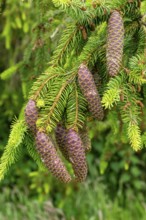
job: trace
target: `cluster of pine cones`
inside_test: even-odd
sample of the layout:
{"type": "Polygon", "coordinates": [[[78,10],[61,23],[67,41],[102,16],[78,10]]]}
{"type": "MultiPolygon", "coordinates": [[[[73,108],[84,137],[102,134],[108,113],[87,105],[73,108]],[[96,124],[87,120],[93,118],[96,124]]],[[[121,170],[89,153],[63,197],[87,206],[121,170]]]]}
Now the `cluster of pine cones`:
{"type": "MultiPolygon", "coordinates": [[[[84,181],[87,175],[87,170],[86,153],[91,149],[91,144],[86,126],[81,130],[79,129],[78,133],[72,129],[67,130],[62,123],[58,124],[55,131],[55,141],[43,131],[37,130],[36,125],[36,121],[38,118],[38,111],[35,100],[29,100],[25,110],[25,116],[26,122],[29,128],[35,136],[36,143],[36,147],[44,163],[48,169],[56,178],[65,183],[71,182],[71,177],[64,164],[58,154],[56,144],[57,143],[58,147],[65,159],[69,161],[72,165],[75,175],[75,179],[79,182],[84,181]]],[[[107,69],[110,76],[115,76],[119,71],[122,59],[123,50],[124,30],[122,18],[120,12],[115,10],[111,14],[108,25],[107,51],[107,69]]],[[[102,120],[104,116],[104,112],[101,103],[100,97],[95,84],[93,76],[85,64],[81,64],[78,71],[78,82],[82,92],[87,101],[89,110],[94,118],[98,120],[102,120]]]]}

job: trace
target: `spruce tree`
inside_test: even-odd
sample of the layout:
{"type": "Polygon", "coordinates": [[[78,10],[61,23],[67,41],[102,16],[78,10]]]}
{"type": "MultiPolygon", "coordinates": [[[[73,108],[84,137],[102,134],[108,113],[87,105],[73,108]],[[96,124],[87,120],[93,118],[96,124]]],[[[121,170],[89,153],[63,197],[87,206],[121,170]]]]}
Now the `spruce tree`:
{"type": "MultiPolygon", "coordinates": [[[[24,97],[24,105],[20,113],[19,119],[13,124],[8,143],[2,156],[0,166],[0,180],[2,180],[10,167],[18,158],[24,144],[33,159],[41,166],[46,166],[50,172],[63,182],[69,182],[71,178],[60,157],[59,148],[72,166],[77,181],[84,181],[87,174],[87,167],[85,155],[86,151],[81,133],[85,128],[88,121],[102,120],[99,125],[103,125],[109,123],[111,128],[116,126],[118,141],[122,144],[129,142],[134,151],[138,151],[142,149],[145,144],[146,136],[145,130],[146,126],[142,126],[142,122],[145,118],[146,96],[146,23],[145,16],[146,6],[145,1],[135,0],[131,1],[127,0],[122,0],[88,1],[84,2],[76,0],[68,1],[53,0],[54,7],[49,0],[37,1],[33,3],[37,13],[37,21],[31,33],[32,38],[30,43],[24,52],[23,59],[12,68],[5,71],[1,75],[3,79],[9,78],[14,71],[19,68],[21,75],[22,89],[24,97]],[[50,27],[48,28],[48,19],[49,3],[55,12],[54,6],[59,9],[60,16],[64,16],[65,26],[57,46],[52,46],[53,50],[52,56],[48,55],[48,49],[51,44],[50,27]],[[63,140],[57,129],[60,123],[67,134],[63,136],[63,140]],[[61,143],[60,147],[57,146],[56,141],[61,143]],[[34,79],[30,81],[30,77],[34,75],[34,79]],[[55,140],[55,135],[58,135],[55,140]]],[[[113,134],[113,128],[108,132],[111,138],[113,134]]],[[[53,21],[49,20],[49,25],[53,21]]]]}

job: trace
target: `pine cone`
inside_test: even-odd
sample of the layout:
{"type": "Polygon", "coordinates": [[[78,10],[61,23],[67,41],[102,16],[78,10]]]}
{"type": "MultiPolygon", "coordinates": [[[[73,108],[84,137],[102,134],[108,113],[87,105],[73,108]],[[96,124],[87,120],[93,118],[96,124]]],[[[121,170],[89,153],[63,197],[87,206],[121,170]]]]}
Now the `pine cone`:
{"type": "Polygon", "coordinates": [[[88,153],[91,149],[91,140],[90,140],[88,131],[87,126],[84,126],[83,129],[81,129],[79,130],[79,134],[81,138],[83,144],[84,150],[85,148],[85,153],[88,153]]]}
{"type": "Polygon", "coordinates": [[[75,174],[76,178],[77,176],[77,181],[81,182],[84,181],[87,175],[87,166],[85,154],[85,149],[84,151],[83,145],[78,133],[76,133],[73,129],[69,129],[66,137],[68,146],[68,150],[70,161],[72,164],[75,174]]]}
{"type": "Polygon", "coordinates": [[[38,112],[35,101],[30,99],[25,109],[25,119],[28,126],[31,131],[35,134],[36,132],[36,121],[38,117],[38,112]]]}
{"type": "Polygon", "coordinates": [[[102,120],[104,116],[103,108],[102,107],[100,97],[96,88],[96,86],[93,77],[91,73],[85,64],[81,64],[79,68],[78,75],[78,79],[81,90],[88,103],[88,107],[90,112],[92,113],[93,117],[99,120],[102,120]]]}
{"type": "Polygon", "coordinates": [[[55,132],[56,141],[60,150],[65,158],[69,161],[69,157],[68,152],[66,141],[67,130],[60,124],[58,124],[56,129],[55,132]]]}
{"type": "Polygon", "coordinates": [[[51,140],[45,133],[41,132],[38,131],[36,135],[36,146],[39,153],[42,159],[42,160],[48,169],[56,178],[65,183],[67,183],[71,181],[71,177],[65,167],[63,163],[59,157],[55,148],[51,140]]]}
{"type": "Polygon", "coordinates": [[[107,50],[106,54],[107,60],[107,69],[110,76],[115,76],[119,72],[121,63],[122,63],[123,48],[124,36],[124,27],[122,17],[121,15],[117,10],[113,11],[110,17],[108,24],[108,29],[107,46],[107,50]]]}

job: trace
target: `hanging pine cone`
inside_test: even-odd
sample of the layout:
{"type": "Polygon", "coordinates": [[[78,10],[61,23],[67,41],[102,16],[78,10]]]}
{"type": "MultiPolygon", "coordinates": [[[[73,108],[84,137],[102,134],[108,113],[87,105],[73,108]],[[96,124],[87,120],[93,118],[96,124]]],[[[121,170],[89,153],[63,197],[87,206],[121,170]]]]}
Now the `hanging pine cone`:
{"type": "Polygon", "coordinates": [[[85,151],[85,153],[88,153],[91,149],[91,140],[90,140],[87,126],[84,126],[83,129],[81,129],[79,130],[79,134],[81,138],[85,151]]]}
{"type": "Polygon", "coordinates": [[[30,99],[25,109],[25,119],[28,126],[31,131],[35,134],[36,132],[36,121],[38,117],[38,112],[35,101],[30,99]]]}
{"type": "Polygon", "coordinates": [[[75,174],[76,178],[77,176],[77,181],[81,182],[84,181],[87,175],[87,166],[85,154],[85,149],[84,151],[83,145],[78,133],[76,133],[73,129],[69,129],[67,133],[66,140],[67,140],[68,148],[69,155],[70,161],[72,164],[75,174]]]}
{"type": "Polygon", "coordinates": [[[108,28],[107,45],[107,50],[106,54],[107,60],[107,69],[110,76],[114,76],[119,72],[121,63],[122,63],[123,48],[124,36],[124,27],[122,17],[120,13],[120,12],[116,11],[113,11],[110,17],[108,24],[108,28]]]}
{"type": "Polygon", "coordinates": [[[81,64],[79,68],[78,75],[78,79],[81,90],[88,103],[88,107],[90,112],[92,113],[93,117],[99,120],[102,120],[104,116],[103,108],[102,107],[100,97],[96,88],[96,86],[93,77],[91,73],[85,64],[81,64]]]}
{"type": "Polygon", "coordinates": [[[71,178],[63,163],[59,157],[55,148],[51,140],[45,133],[41,132],[38,131],[36,135],[36,146],[39,153],[44,163],[48,169],[56,178],[65,183],[67,183],[71,181],[71,178]]]}
{"type": "Polygon", "coordinates": [[[56,141],[60,150],[65,158],[69,161],[69,157],[68,152],[66,141],[67,130],[60,124],[58,124],[56,129],[55,132],[56,141]]]}

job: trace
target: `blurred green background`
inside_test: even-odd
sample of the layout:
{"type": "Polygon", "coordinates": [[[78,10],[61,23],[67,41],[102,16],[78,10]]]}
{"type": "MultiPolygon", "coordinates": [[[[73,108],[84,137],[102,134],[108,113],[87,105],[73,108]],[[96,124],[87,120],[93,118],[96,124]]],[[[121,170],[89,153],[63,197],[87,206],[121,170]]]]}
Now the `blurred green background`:
{"type": "MultiPolygon", "coordinates": [[[[87,157],[89,169],[88,177],[85,183],[80,184],[74,183],[63,185],[50,175],[41,171],[27,153],[25,146],[21,159],[13,166],[3,182],[0,183],[0,220],[60,220],[58,219],[67,220],[146,220],[146,156],[145,149],[138,153],[134,153],[126,140],[121,140],[118,131],[118,125],[114,122],[114,114],[110,113],[108,118],[104,123],[95,122],[89,123],[90,135],[92,142],[92,150],[87,157]]],[[[3,0],[0,6],[0,70],[1,74],[0,85],[0,152],[1,156],[9,136],[11,123],[15,117],[19,117],[20,110],[23,106],[26,100],[31,85],[38,75],[44,71],[47,66],[53,51],[56,46],[62,32],[71,20],[58,9],[54,8],[50,0],[37,1],[3,0]]]]}

